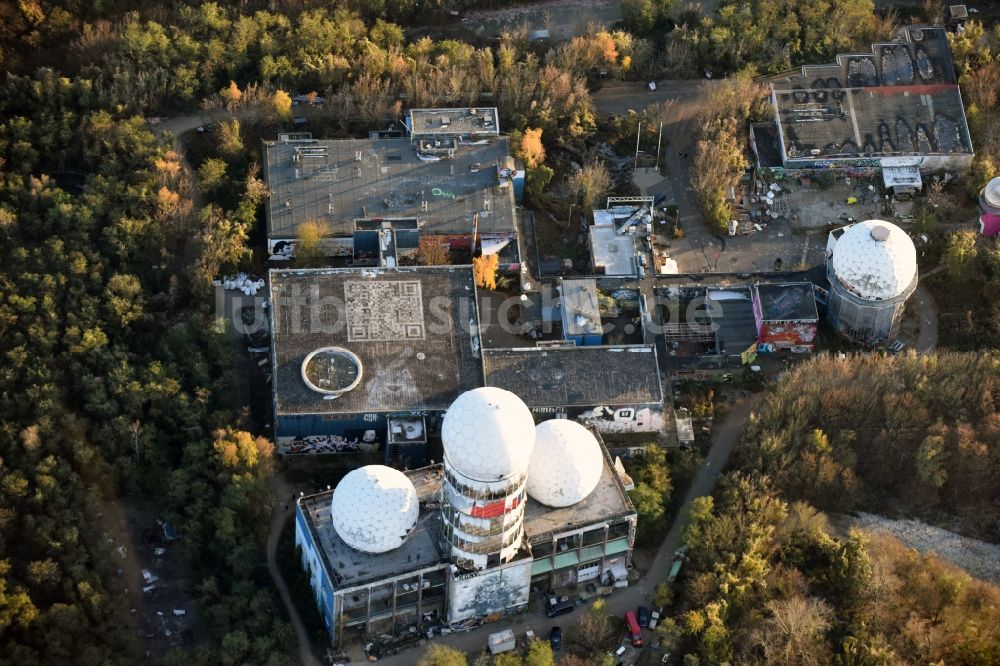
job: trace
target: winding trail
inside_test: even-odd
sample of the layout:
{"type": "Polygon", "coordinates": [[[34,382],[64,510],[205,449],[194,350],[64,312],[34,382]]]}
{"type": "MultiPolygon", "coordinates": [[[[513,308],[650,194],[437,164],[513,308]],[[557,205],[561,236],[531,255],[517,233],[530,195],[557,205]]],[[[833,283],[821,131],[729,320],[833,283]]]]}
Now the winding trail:
{"type": "Polygon", "coordinates": [[[278,473],[273,477],[272,490],[277,501],[273,510],[267,545],[267,567],[276,588],[287,611],[297,639],[299,663],[305,666],[321,666],[321,662],[315,656],[312,650],[308,632],[303,624],[291,597],[289,590],[277,566],[276,557],[277,546],[286,523],[292,513],[283,500],[292,496],[292,489],[282,474],[278,473]]]}

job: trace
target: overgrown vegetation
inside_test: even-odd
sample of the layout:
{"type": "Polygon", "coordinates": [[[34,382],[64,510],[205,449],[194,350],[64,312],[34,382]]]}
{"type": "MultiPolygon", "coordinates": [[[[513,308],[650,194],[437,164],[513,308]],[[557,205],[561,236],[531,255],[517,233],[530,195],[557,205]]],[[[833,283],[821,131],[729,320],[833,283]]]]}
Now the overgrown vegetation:
{"type": "Polygon", "coordinates": [[[713,233],[726,235],[733,212],[730,191],[737,183],[748,165],[744,150],[749,134],[749,121],[764,119],[768,104],[765,87],[743,74],[739,74],[706,88],[707,98],[698,127],[698,139],[692,166],[692,182],[699,204],[702,220],[713,233]]]}
{"type": "Polygon", "coordinates": [[[995,534],[1000,525],[1000,485],[996,484],[1000,473],[1000,358],[995,354],[944,353],[936,355],[889,357],[879,355],[851,356],[848,361],[824,356],[792,368],[766,398],[759,413],[746,430],[740,457],[741,466],[772,478],[774,487],[788,497],[808,501],[819,509],[838,512],[859,509],[894,511],[936,522],[956,519],[966,533],[981,536],[995,534]]]}
{"type": "Polygon", "coordinates": [[[141,119],[119,113],[99,80],[60,78],[48,70],[32,78],[7,77],[0,99],[0,232],[4,237],[0,275],[0,348],[5,360],[0,378],[0,453],[0,661],[11,663],[133,663],[140,659],[122,589],[140,582],[115,578],[123,527],[117,500],[125,493],[155,498],[183,538],[181,548],[200,578],[195,590],[214,638],[212,646],[177,659],[202,663],[280,663],[289,637],[270,591],[256,581],[269,509],[270,444],[240,431],[228,338],[214,331],[202,306],[210,277],[243,257],[246,228],[253,220],[257,202],[244,194],[235,211],[213,206],[197,211],[191,200],[192,187],[177,155],[159,147],[141,119]],[[58,187],[63,173],[78,174],[79,187],[58,187]]]}
{"type": "Polygon", "coordinates": [[[976,580],[933,555],[921,556],[888,536],[852,531],[844,537],[832,531],[825,517],[808,504],[784,499],[766,476],[754,472],[727,474],[714,498],[700,498],[693,509],[693,520],[686,538],[689,559],[684,576],[683,599],[674,610],[680,620],[656,627],[664,643],[686,652],[685,663],[776,663],[802,665],[855,664],[993,663],[1000,654],[1000,587],[976,580]]]}
{"type": "Polygon", "coordinates": [[[1000,657],[1000,588],[977,580],[932,556],[920,556],[890,537],[854,531],[844,536],[834,531],[818,509],[839,512],[862,509],[918,516],[980,535],[995,533],[998,524],[996,479],[1000,471],[1000,423],[995,402],[1000,392],[1000,356],[948,353],[937,356],[818,358],[792,368],[767,396],[744,434],[737,461],[738,470],[725,476],[715,496],[696,499],[685,541],[689,548],[676,624],[665,623],[660,637],[705,663],[873,664],[990,663],[1000,657]]]}

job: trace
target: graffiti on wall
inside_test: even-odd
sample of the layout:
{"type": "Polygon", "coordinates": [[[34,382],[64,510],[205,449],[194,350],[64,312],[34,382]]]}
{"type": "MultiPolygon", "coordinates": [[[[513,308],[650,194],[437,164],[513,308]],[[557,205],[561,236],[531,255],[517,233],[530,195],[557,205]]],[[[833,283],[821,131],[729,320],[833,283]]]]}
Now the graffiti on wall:
{"type": "Polygon", "coordinates": [[[599,406],[592,409],[581,412],[571,417],[585,425],[595,427],[600,433],[605,434],[633,432],[653,432],[663,430],[663,416],[662,409],[648,406],[639,407],[631,406],[599,406]]]}
{"type": "MultiPolygon", "coordinates": [[[[318,243],[318,249],[323,256],[334,257],[353,257],[353,238],[323,238],[318,243]]],[[[268,244],[269,259],[273,261],[287,261],[294,258],[297,241],[293,239],[269,239],[268,244]]]]}
{"type": "Polygon", "coordinates": [[[527,604],[530,584],[532,560],[526,559],[506,567],[487,571],[456,575],[449,586],[448,619],[450,623],[462,622],[477,617],[483,617],[494,613],[514,610],[527,604]]]}
{"type": "Polygon", "coordinates": [[[810,345],[814,343],[818,327],[814,323],[794,322],[777,322],[775,323],[766,323],[762,325],[760,337],[761,341],[779,346],[800,345],[810,345]]]}
{"type": "Polygon", "coordinates": [[[366,430],[359,434],[349,432],[344,435],[315,435],[299,437],[278,437],[277,442],[280,453],[293,455],[308,454],[332,454],[366,452],[372,452],[378,450],[380,446],[377,430],[366,430]]]}

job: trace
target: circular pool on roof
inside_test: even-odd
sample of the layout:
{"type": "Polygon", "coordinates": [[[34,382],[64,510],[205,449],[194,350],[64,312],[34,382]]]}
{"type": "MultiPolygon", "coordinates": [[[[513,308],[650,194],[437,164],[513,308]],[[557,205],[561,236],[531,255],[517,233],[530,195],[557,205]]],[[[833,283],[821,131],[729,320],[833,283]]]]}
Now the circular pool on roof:
{"type": "Polygon", "coordinates": [[[362,363],[358,356],[348,350],[338,347],[325,347],[316,350],[307,355],[302,363],[301,370],[302,379],[311,389],[317,392],[330,395],[337,395],[354,389],[361,380],[363,369],[362,363]]]}

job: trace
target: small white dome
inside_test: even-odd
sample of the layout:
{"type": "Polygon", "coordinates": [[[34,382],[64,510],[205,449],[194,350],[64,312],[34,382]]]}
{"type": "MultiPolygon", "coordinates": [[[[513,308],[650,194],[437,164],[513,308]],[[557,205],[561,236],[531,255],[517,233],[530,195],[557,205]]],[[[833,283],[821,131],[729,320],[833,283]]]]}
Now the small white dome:
{"type": "Polygon", "coordinates": [[[879,220],[871,220],[857,223],[849,227],[835,244],[832,253],[832,265],[833,273],[843,287],[861,298],[869,300],[884,300],[894,298],[905,292],[917,274],[916,250],[911,240],[902,229],[891,223],[879,220]]]}
{"type": "Polygon", "coordinates": [[[369,465],[349,472],[335,488],[331,501],[331,519],[336,532],[347,545],[359,551],[370,553],[382,553],[401,546],[416,523],[419,512],[419,503],[413,483],[400,471],[381,465],[369,465]]]}
{"type": "Polygon", "coordinates": [[[544,421],[536,427],[535,447],[528,468],[527,491],[534,500],[551,507],[566,507],[580,502],[592,492],[601,478],[604,462],[600,447],[594,435],[585,427],[577,422],[563,419],[544,421]]]}
{"type": "Polygon", "coordinates": [[[495,387],[481,387],[463,393],[449,407],[443,420],[441,435],[444,447],[445,462],[458,473],[472,480],[491,482],[507,478],[526,470],[531,456],[535,438],[534,420],[527,406],[514,393],[495,387]]]}
{"type": "Polygon", "coordinates": [[[995,177],[986,184],[981,194],[981,203],[984,208],[991,208],[993,212],[1000,211],[1000,177],[995,177]]]}

